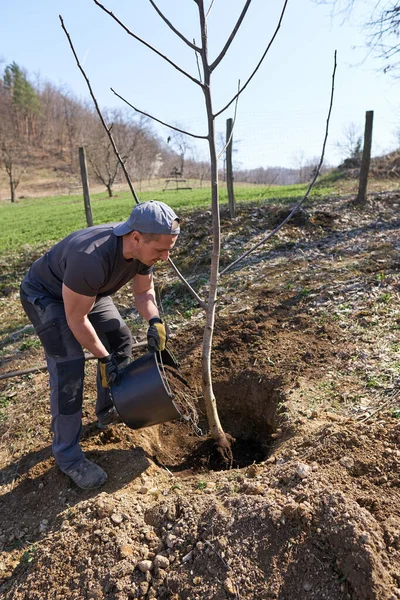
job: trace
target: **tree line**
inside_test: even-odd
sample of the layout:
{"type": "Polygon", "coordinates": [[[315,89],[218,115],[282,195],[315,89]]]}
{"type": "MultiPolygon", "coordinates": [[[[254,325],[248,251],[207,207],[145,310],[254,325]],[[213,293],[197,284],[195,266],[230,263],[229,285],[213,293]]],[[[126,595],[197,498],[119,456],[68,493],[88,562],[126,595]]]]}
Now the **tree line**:
{"type": "MultiPolygon", "coordinates": [[[[122,169],[93,105],[76,98],[72,93],[49,82],[32,82],[23,68],[14,62],[5,67],[3,75],[0,79],[0,169],[6,172],[12,202],[16,201],[16,191],[28,167],[39,170],[50,163],[61,180],[79,183],[79,168],[78,147],[85,147],[90,177],[105,187],[111,198],[115,184],[123,181],[122,169]]],[[[187,137],[177,131],[167,130],[167,139],[162,139],[152,128],[150,120],[127,109],[112,108],[102,110],[105,121],[111,130],[120,154],[131,177],[140,190],[143,181],[149,182],[155,178],[166,178],[177,175],[198,181],[199,187],[210,178],[210,166],[208,161],[202,160],[197,147],[189,142],[187,137]]],[[[305,162],[299,159],[299,167],[292,169],[277,167],[259,167],[252,169],[242,169],[237,161],[234,167],[234,180],[243,183],[270,185],[285,185],[309,180],[315,167],[314,161],[305,162]]],[[[222,157],[220,173],[221,180],[225,181],[225,161],[222,157]]],[[[225,143],[223,134],[219,134],[218,144],[223,150],[225,143]]]]}
{"type": "MultiPolygon", "coordinates": [[[[113,196],[113,187],[120,177],[120,166],[113,152],[108,138],[95,110],[88,103],[77,99],[69,92],[59,88],[49,82],[35,84],[30,81],[25,70],[14,62],[5,67],[0,83],[0,166],[7,174],[12,203],[16,198],[16,190],[28,166],[42,167],[44,158],[53,157],[54,162],[65,177],[78,180],[79,172],[78,147],[85,146],[91,176],[106,187],[109,195],[113,196]]],[[[121,156],[135,181],[167,176],[173,169],[182,164],[182,158],[173,146],[162,140],[152,129],[148,119],[133,115],[125,110],[115,108],[103,110],[104,118],[111,128],[121,156]]],[[[203,177],[204,166],[198,163],[196,175],[203,177]]]]}

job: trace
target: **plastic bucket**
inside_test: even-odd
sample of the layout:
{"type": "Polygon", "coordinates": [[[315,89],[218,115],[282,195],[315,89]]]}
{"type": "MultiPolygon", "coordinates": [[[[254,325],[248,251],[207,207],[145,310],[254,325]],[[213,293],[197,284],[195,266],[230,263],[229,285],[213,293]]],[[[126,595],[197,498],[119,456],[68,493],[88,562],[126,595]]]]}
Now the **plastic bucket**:
{"type": "MultiPolygon", "coordinates": [[[[158,353],[146,353],[120,371],[120,381],[118,385],[113,385],[111,391],[115,407],[123,422],[132,429],[138,429],[181,418],[172,400],[173,396],[167,390],[158,362],[158,353]]],[[[164,364],[174,366],[172,357],[164,350],[161,356],[164,364]]]]}

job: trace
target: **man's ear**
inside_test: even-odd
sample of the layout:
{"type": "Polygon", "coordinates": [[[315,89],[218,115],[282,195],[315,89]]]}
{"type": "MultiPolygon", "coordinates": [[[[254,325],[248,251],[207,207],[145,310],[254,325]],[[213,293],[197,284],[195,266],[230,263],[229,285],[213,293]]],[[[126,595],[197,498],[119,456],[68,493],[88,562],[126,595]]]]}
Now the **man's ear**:
{"type": "Polygon", "coordinates": [[[141,239],[141,235],[140,232],[134,231],[132,231],[131,234],[131,240],[136,244],[138,244],[139,243],[141,239]]]}

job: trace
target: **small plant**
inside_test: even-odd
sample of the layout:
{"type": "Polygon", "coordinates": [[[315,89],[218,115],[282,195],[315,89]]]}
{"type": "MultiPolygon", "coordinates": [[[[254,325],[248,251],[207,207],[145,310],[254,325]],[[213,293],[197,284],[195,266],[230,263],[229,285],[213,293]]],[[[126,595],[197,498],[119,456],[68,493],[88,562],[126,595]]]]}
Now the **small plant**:
{"type": "Polygon", "coordinates": [[[203,481],[199,480],[197,483],[197,489],[202,490],[203,490],[207,487],[207,483],[203,481]]]}
{"type": "Polygon", "coordinates": [[[305,287],[300,290],[300,295],[301,297],[305,297],[309,295],[310,294],[312,290],[309,289],[305,287]]]}
{"type": "Polygon", "coordinates": [[[384,272],[383,271],[379,273],[376,276],[376,280],[379,282],[383,282],[386,276],[384,272]]]}
{"type": "Polygon", "coordinates": [[[392,415],[391,415],[393,418],[400,419],[400,408],[397,408],[392,410],[392,415]]]}
{"type": "Polygon", "coordinates": [[[379,299],[379,302],[386,304],[387,304],[390,302],[392,295],[389,293],[385,293],[381,295],[379,299]]]}
{"type": "Polygon", "coordinates": [[[38,348],[42,345],[41,344],[40,340],[36,338],[32,338],[24,341],[19,348],[20,352],[26,350],[30,348],[38,348]]]}
{"type": "Polygon", "coordinates": [[[23,553],[22,558],[22,562],[30,564],[34,559],[34,555],[37,550],[37,545],[33,544],[23,553]]]}

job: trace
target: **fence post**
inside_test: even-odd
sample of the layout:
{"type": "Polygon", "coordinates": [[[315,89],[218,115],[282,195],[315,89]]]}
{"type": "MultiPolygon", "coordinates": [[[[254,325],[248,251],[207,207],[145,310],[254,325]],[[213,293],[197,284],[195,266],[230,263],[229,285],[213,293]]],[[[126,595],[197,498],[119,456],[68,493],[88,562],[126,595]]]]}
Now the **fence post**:
{"type": "Polygon", "coordinates": [[[232,154],[232,146],[233,144],[232,137],[233,119],[229,117],[226,122],[226,176],[228,196],[229,212],[230,218],[235,218],[235,200],[233,184],[232,154]]]}
{"type": "Polygon", "coordinates": [[[93,220],[91,206],[87,169],[85,151],[84,147],[79,147],[79,159],[83,191],[84,205],[86,217],[87,225],[89,227],[93,225],[93,220]]]}
{"type": "Polygon", "coordinates": [[[370,165],[373,121],[373,111],[366,111],[365,123],[364,140],[360,171],[358,195],[354,202],[357,205],[362,206],[366,204],[366,197],[368,177],[370,165]]]}

